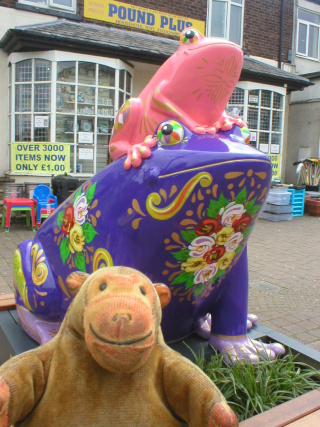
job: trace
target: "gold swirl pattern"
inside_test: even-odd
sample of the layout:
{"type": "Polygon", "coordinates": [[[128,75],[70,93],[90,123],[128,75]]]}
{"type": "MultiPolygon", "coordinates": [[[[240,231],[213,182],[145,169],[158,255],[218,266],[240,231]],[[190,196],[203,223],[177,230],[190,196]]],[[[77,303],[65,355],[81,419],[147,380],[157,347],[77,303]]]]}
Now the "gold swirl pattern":
{"type": "Polygon", "coordinates": [[[174,200],[167,206],[163,208],[156,208],[161,202],[161,196],[157,193],[151,193],[148,197],[146,203],[146,207],[151,217],[158,220],[167,220],[177,214],[183,206],[190,195],[198,183],[203,187],[207,187],[211,184],[212,180],[212,176],[207,172],[200,172],[188,181],[174,200]]]}
{"type": "Polygon", "coordinates": [[[103,248],[100,248],[95,251],[93,258],[93,271],[95,271],[103,267],[108,267],[113,266],[113,262],[112,258],[110,254],[107,250],[103,248]]]}
{"type": "Polygon", "coordinates": [[[45,257],[41,255],[43,254],[43,249],[39,250],[39,246],[36,242],[32,247],[31,249],[32,261],[32,278],[33,282],[36,286],[40,286],[44,283],[48,276],[48,270],[47,265],[43,262],[45,259],[45,257]]]}
{"type": "Polygon", "coordinates": [[[22,267],[22,262],[21,253],[19,249],[16,249],[13,260],[13,276],[14,286],[17,290],[24,304],[29,311],[33,311],[28,300],[28,288],[26,285],[26,279],[25,279],[22,267]]]}

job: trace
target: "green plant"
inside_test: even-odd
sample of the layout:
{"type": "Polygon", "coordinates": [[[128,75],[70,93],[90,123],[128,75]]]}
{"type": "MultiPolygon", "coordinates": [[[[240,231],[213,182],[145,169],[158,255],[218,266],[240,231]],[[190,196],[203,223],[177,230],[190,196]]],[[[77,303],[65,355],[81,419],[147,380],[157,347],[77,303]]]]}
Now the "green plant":
{"type": "Polygon", "coordinates": [[[190,348],[195,358],[195,362],[199,368],[203,370],[219,389],[222,393],[230,406],[237,415],[240,421],[256,415],[314,389],[319,388],[320,384],[320,372],[306,364],[296,360],[299,355],[293,355],[290,350],[285,356],[278,357],[274,360],[266,360],[261,358],[259,363],[255,364],[239,362],[230,366],[225,363],[223,359],[223,354],[215,353],[208,362],[204,357],[204,353],[197,355],[190,348]]]}

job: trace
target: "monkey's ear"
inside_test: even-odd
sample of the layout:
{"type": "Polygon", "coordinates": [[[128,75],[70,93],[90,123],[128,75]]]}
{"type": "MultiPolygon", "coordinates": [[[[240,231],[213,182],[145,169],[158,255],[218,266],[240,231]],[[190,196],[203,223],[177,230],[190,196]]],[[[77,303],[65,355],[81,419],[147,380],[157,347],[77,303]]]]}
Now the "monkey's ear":
{"type": "Polygon", "coordinates": [[[155,284],[154,285],[155,289],[158,294],[160,300],[161,306],[162,309],[167,306],[170,302],[171,300],[171,292],[167,285],[161,283],[157,283],[155,284]]]}
{"type": "Polygon", "coordinates": [[[77,271],[72,273],[67,277],[66,282],[66,286],[70,293],[74,296],[78,293],[81,287],[85,281],[89,276],[90,275],[81,271],[77,271]]]}

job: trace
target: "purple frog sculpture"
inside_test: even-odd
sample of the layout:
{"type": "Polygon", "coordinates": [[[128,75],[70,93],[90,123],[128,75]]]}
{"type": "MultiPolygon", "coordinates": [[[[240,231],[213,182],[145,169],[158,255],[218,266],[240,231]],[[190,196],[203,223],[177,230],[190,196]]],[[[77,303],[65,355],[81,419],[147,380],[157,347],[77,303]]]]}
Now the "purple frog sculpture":
{"type": "MultiPolygon", "coordinates": [[[[218,122],[196,125],[198,120],[188,121],[196,102],[185,99],[189,114],[183,115],[183,102],[179,98],[179,109],[175,103],[177,95],[173,86],[171,101],[168,81],[159,78],[165,63],[143,92],[145,96],[126,103],[117,116],[110,144],[117,160],[92,177],[64,202],[43,224],[33,239],[22,242],[14,253],[14,284],[18,313],[23,329],[40,344],[46,342],[57,332],[72,298],[65,285],[66,278],[73,271],[92,272],[103,266],[124,265],[140,270],[154,282],[163,282],[169,286],[172,294],[171,303],[163,310],[162,329],[166,342],[178,341],[196,332],[208,338],[211,345],[219,351],[228,351],[231,359],[258,361],[257,352],[266,353],[272,358],[285,351],[280,344],[262,345],[247,338],[248,274],[247,241],[267,195],[271,179],[271,164],[266,155],[245,143],[248,137],[248,130],[239,119],[230,118],[221,110],[218,122]],[[126,138],[126,125],[129,130],[139,123],[135,109],[140,104],[145,106],[144,115],[139,118],[144,121],[149,107],[154,118],[150,135],[137,131],[133,141],[126,138]],[[165,99],[160,100],[161,89],[165,88],[165,99]],[[147,108],[147,98],[151,103],[147,108]]],[[[196,43],[200,43],[197,73],[190,82],[199,101],[209,96],[214,109],[214,97],[210,91],[214,86],[224,97],[231,94],[241,71],[242,57],[239,47],[228,42],[206,39],[191,28],[182,33],[181,45],[176,56],[177,68],[172,72],[172,56],[169,79],[173,81],[175,73],[181,73],[180,63],[191,54],[188,49],[195,49],[196,43]],[[207,85],[197,87],[197,79],[210,81],[207,85]],[[201,66],[205,76],[201,75],[201,66]]]]}

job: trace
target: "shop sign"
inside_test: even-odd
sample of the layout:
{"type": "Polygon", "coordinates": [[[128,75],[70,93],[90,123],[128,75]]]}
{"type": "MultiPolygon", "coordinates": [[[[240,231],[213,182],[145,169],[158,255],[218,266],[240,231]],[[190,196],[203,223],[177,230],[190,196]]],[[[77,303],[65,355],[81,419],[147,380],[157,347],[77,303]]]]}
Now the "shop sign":
{"type": "Polygon", "coordinates": [[[268,156],[271,162],[272,170],[272,179],[281,177],[280,173],[281,171],[281,155],[277,155],[273,154],[275,155],[270,155],[268,156]]]}
{"type": "Polygon", "coordinates": [[[197,29],[204,35],[205,29],[205,22],[176,15],[170,14],[125,3],[114,1],[84,0],[84,17],[125,26],[164,34],[172,36],[179,36],[184,29],[191,26],[197,29]]]}
{"type": "Polygon", "coordinates": [[[65,144],[42,142],[16,142],[11,144],[11,172],[17,172],[27,174],[51,174],[70,173],[70,144],[65,144]]]}

